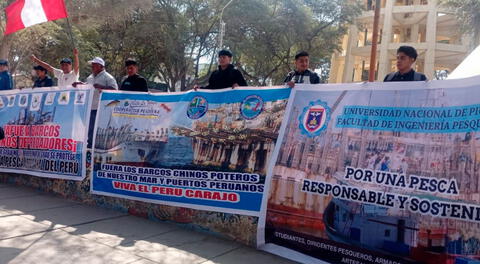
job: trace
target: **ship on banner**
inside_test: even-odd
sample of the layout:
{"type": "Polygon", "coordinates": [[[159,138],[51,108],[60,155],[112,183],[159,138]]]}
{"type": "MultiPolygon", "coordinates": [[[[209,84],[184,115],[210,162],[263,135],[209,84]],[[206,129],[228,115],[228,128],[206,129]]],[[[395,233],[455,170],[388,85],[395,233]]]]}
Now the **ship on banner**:
{"type": "Polygon", "coordinates": [[[91,101],[91,95],[90,88],[67,89],[49,88],[0,91],[0,125],[5,131],[5,139],[0,141],[0,171],[26,174],[45,177],[76,180],[83,180],[85,176],[85,167],[86,141],[91,101]]]}
{"type": "Polygon", "coordinates": [[[227,89],[219,91],[193,92],[169,94],[148,94],[113,92],[103,92],[96,127],[95,148],[93,158],[92,193],[120,197],[150,202],[223,212],[240,213],[250,215],[259,215],[265,184],[266,168],[274,148],[280,127],[290,90],[285,88],[271,88],[267,89],[227,89]]]}
{"type": "Polygon", "coordinates": [[[477,263],[480,259],[480,135],[480,104],[479,77],[470,79],[438,82],[390,83],[351,84],[297,87],[292,94],[283,123],[268,180],[268,193],[264,201],[266,212],[259,222],[259,246],[268,251],[306,263],[417,263],[436,264],[477,263]]]}

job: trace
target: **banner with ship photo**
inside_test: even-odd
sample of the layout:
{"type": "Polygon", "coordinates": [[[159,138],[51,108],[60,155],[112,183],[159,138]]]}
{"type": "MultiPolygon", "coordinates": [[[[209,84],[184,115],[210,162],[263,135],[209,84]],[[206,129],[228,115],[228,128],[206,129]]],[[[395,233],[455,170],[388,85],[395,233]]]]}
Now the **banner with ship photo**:
{"type": "Polygon", "coordinates": [[[267,164],[273,151],[289,95],[291,89],[281,88],[268,88],[256,89],[240,88],[242,89],[202,90],[197,92],[152,94],[119,92],[106,92],[102,93],[97,120],[91,189],[93,193],[156,203],[221,212],[235,213],[258,216],[263,196],[267,164]]]}
{"type": "Polygon", "coordinates": [[[419,263],[436,264],[479,263],[480,253],[480,77],[470,79],[424,82],[346,84],[297,87],[292,93],[267,178],[267,193],[263,205],[267,212],[259,220],[259,246],[268,251],[305,263],[419,263]]]}
{"type": "Polygon", "coordinates": [[[19,173],[51,178],[78,180],[83,180],[85,176],[85,166],[86,142],[90,112],[91,98],[92,94],[89,87],[81,88],[61,89],[55,88],[48,88],[0,91],[0,125],[4,130],[6,138],[0,141],[0,172],[6,172],[19,173]]]}

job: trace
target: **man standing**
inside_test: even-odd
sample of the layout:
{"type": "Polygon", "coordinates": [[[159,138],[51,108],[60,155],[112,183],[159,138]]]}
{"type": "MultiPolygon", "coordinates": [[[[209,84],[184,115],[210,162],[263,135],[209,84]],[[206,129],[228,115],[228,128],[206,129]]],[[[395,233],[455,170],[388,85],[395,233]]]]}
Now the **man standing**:
{"type": "Polygon", "coordinates": [[[53,85],[53,81],[47,74],[47,70],[43,67],[39,65],[32,68],[35,70],[37,78],[36,79],[34,83],[33,88],[52,87],[53,85]]]}
{"type": "Polygon", "coordinates": [[[90,119],[88,137],[88,142],[87,147],[92,148],[93,137],[93,133],[97,111],[100,97],[101,90],[118,90],[118,86],[116,81],[113,76],[106,72],[105,67],[105,63],[103,59],[99,57],[96,57],[89,62],[90,66],[91,64],[92,74],[86,78],[86,82],[94,87],[94,92],[92,104],[92,109],[90,119]]]}
{"type": "Polygon", "coordinates": [[[287,74],[287,75],[284,81],[289,87],[294,88],[296,84],[320,84],[320,79],[317,73],[309,70],[309,53],[303,51],[296,54],[295,59],[295,70],[287,74]]]}
{"type": "Polygon", "coordinates": [[[57,86],[62,88],[71,86],[79,80],[79,66],[78,51],[75,47],[73,51],[74,56],[73,67],[72,71],[72,60],[68,58],[65,58],[60,61],[61,70],[53,67],[47,63],[39,59],[34,55],[31,56],[31,60],[35,63],[38,64],[47,70],[48,72],[53,73],[54,77],[56,77],[58,81],[57,86]]]}
{"type": "Polygon", "coordinates": [[[226,50],[221,50],[218,55],[219,56],[218,60],[219,64],[218,70],[214,71],[211,75],[209,79],[209,84],[205,87],[200,87],[197,85],[193,86],[195,90],[199,88],[206,89],[212,89],[235,88],[239,86],[248,86],[241,72],[232,65],[231,63],[233,55],[230,51],[226,50]]]}
{"type": "Polygon", "coordinates": [[[400,46],[397,51],[397,62],[396,64],[398,72],[393,72],[389,74],[384,78],[384,82],[393,82],[414,81],[426,81],[427,79],[423,73],[419,73],[413,70],[413,66],[416,61],[418,54],[415,48],[408,46],[400,46]]]}
{"type": "Polygon", "coordinates": [[[127,76],[123,79],[120,90],[125,91],[144,92],[148,92],[148,87],[146,79],[138,74],[138,66],[136,61],[132,59],[129,59],[125,61],[125,65],[127,74],[127,76]]]}
{"type": "Polygon", "coordinates": [[[0,90],[12,90],[13,88],[13,79],[11,75],[8,70],[8,61],[3,59],[1,59],[0,62],[0,90]]]}

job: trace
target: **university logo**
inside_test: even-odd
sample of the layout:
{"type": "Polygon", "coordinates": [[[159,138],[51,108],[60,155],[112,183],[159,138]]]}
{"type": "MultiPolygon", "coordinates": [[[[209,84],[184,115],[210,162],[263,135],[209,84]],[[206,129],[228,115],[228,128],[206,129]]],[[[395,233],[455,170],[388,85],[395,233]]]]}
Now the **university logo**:
{"type": "Polygon", "coordinates": [[[256,95],[250,95],[245,98],[242,102],[241,107],[240,105],[240,110],[242,117],[248,120],[254,119],[255,118],[260,115],[263,110],[264,106],[264,102],[262,98],[256,95]]]}
{"type": "Polygon", "coordinates": [[[191,102],[189,104],[187,111],[187,116],[191,119],[198,119],[204,116],[207,111],[208,111],[208,103],[207,101],[204,97],[200,96],[195,96],[191,102]]]}
{"type": "Polygon", "coordinates": [[[45,100],[45,105],[53,105],[56,94],[57,93],[48,93],[45,100]]]}
{"type": "Polygon", "coordinates": [[[80,91],[75,93],[75,99],[74,104],[77,105],[84,105],[86,101],[86,92],[84,91],[80,91]]]}
{"type": "Polygon", "coordinates": [[[320,100],[316,100],[318,101],[310,102],[309,106],[305,107],[299,119],[300,123],[299,127],[301,128],[302,133],[310,137],[314,137],[319,135],[328,125],[330,118],[330,109],[326,103],[320,100]]]}
{"type": "Polygon", "coordinates": [[[2,96],[0,96],[0,108],[4,108],[5,105],[4,100],[2,96]]]}

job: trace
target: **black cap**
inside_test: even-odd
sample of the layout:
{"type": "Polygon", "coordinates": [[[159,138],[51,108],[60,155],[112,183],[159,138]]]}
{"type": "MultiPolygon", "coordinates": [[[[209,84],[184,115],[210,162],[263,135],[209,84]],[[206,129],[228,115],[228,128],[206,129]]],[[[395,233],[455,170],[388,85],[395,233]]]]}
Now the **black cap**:
{"type": "Polygon", "coordinates": [[[125,62],[125,67],[132,66],[130,65],[135,65],[136,67],[137,63],[134,59],[127,59],[125,62]]]}
{"type": "Polygon", "coordinates": [[[47,71],[48,70],[43,67],[39,65],[33,67],[34,70],[38,70],[42,71],[47,72],[47,71]]]}
{"type": "Polygon", "coordinates": [[[0,59],[0,65],[7,66],[8,66],[8,61],[4,59],[0,59]]]}
{"type": "Polygon", "coordinates": [[[68,64],[72,64],[72,60],[69,58],[63,58],[60,62],[60,64],[67,63],[68,64]]]}
{"type": "Polygon", "coordinates": [[[221,56],[227,56],[231,58],[233,56],[232,52],[231,52],[228,50],[224,50],[226,49],[222,50],[218,53],[219,58],[221,56]]]}

